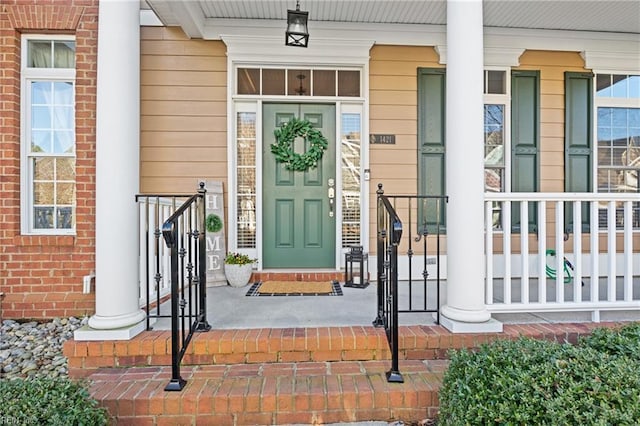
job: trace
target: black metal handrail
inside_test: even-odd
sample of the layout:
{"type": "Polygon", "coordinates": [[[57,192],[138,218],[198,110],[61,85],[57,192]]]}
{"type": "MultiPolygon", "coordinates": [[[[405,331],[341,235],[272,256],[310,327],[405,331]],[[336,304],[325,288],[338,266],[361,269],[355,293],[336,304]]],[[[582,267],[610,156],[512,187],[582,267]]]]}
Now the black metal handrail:
{"type": "Polygon", "coordinates": [[[390,202],[383,194],[382,185],[379,183],[377,206],[377,265],[378,285],[377,289],[378,299],[378,315],[373,325],[385,327],[387,337],[392,353],[392,367],[386,374],[388,382],[403,382],[404,380],[399,370],[398,339],[398,300],[397,296],[398,286],[398,272],[397,268],[398,256],[398,248],[402,235],[402,223],[390,202]]]}
{"type": "Polygon", "coordinates": [[[172,376],[169,384],[165,387],[165,391],[181,391],[187,382],[180,376],[180,364],[195,331],[207,331],[211,329],[206,317],[206,221],[205,200],[206,190],[201,182],[199,190],[179,207],[163,224],[162,233],[164,239],[171,252],[171,340],[172,376]]]}
{"type": "Polygon", "coordinates": [[[387,381],[392,382],[403,382],[403,377],[399,370],[398,318],[400,313],[433,313],[437,324],[440,320],[440,239],[443,228],[442,213],[443,204],[449,199],[445,196],[384,195],[382,184],[378,184],[377,197],[377,271],[378,278],[377,299],[377,316],[373,323],[377,327],[384,327],[391,351],[392,359],[391,369],[387,373],[387,381]],[[406,269],[407,279],[399,283],[398,249],[402,242],[403,230],[406,231],[406,269]],[[435,264],[436,273],[435,282],[435,303],[430,307],[428,303],[429,274],[428,264],[435,264]],[[422,242],[422,265],[416,264],[414,245],[422,242]],[[435,237],[435,257],[429,258],[428,236],[435,237]],[[402,309],[399,308],[399,285],[406,289],[405,302],[402,309]],[[421,267],[420,278],[414,277],[413,271],[421,267]],[[422,296],[422,304],[416,303],[413,298],[422,296]],[[421,284],[421,288],[414,289],[414,285],[421,284]]]}

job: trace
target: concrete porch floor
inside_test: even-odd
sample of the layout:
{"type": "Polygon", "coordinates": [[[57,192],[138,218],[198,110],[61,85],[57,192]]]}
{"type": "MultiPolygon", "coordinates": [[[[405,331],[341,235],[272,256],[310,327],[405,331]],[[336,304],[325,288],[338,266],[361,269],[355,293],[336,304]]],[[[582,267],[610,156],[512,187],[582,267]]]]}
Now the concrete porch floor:
{"type": "MultiPolygon", "coordinates": [[[[293,328],[347,326],[370,326],[376,317],[377,301],[377,284],[373,281],[366,289],[346,288],[341,282],[343,296],[265,296],[247,297],[246,294],[250,287],[234,288],[230,286],[213,287],[207,288],[207,308],[208,320],[213,329],[293,328]]],[[[545,312],[539,313],[493,314],[493,318],[506,324],[534,323],[591,322],[591,312],[571,312],[557,313],[545,312]]],[[[436,325],[435,313],[400,313],[399,318],[399,325],[436,325]]],[[[640,321],[640,310],[634,311],[617,311],[601,312],[600,321],[640,321]]],[[[424,304],[425,299],[422,282],[413,282],[411,296],[413,309],[420,309],[424,304]]],[[[401,310],[408,308],[409,292],[409,283],[405,281],[399,283],[399,305],[401,310]]],[[[426,302],[427,309],[436,310],[435,281],[429,281],[426,302]]],[[[162,318],[153,324],[153,330],[170,330],[170,319],[162,318]]],[[[446,280],[441,281],[441,307],[445,302],[446,280]]],[[[519,298],[519,282],[515,280],[512,284],[514,297],[519,298]]],[[[168,301],[161,308],[163,313],[171,312],[168,301]]],[[[502,283],[497,283],[494,294],[501,294],[502,283]]],[[[549,283],[548,294],[553,294],[553,289],[549,283]]],[[[633,286],[640,288],[640,279],[633,286]]]]}

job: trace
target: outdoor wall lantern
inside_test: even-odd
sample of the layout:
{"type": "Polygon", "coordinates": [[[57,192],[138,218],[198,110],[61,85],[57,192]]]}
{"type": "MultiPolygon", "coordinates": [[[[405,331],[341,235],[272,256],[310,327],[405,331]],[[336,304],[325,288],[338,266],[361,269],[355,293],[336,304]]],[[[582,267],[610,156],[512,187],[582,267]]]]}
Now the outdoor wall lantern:
{"type": "Polygon", "coordinates": [[[345,253],[345,274],[344,278],[345,282],[344,287],[351,287],[365,289],[369,284],[368,261],[368,254],[363,252],[363,246],[352,246],[350,252],[345,253]],[[357,265],[357,269],[355,269],[355,265],[357,265]]]}
{"type": "Polygon", "coordinates": [[[307,25],[308,17],[308,11],[300,11],[299,0],[296,0],[296,10],[288,10],[287,15],[287,26],[285,44],[289,46],[308,47],[308,41],[309,37],[307,25]]]}

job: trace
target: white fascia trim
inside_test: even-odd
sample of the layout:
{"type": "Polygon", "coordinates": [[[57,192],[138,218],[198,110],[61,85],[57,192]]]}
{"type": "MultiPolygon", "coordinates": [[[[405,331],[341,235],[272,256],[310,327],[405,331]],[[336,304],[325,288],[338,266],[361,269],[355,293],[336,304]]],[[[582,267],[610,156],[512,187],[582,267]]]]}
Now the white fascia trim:
{"type": "Polygon", "coordinates": [[[281,36],[225,35],[220,36],[227,47],[227,55],[234,62],[252,63],[263,64],[302,63],[361,66],[369,61],[369,52],[374,43],[374,40],[325,39],[315,38],[309,42],[309,48],[303,48],[284,46],[284,32],[281,36]]]}
{"type": "MultiPolygon", "coordinates": [[[[284,46],[284,22],[277,20],[206,19],[201,37],[208,39],[223,39],[228,46],[236,40],[244,39],[254,45],[242,48],[248,56],[249,52],[262,54],[261,63],[266,57],[263,48],[267,46],[281,52],[284,57],[313,57],[319,54],[329,54],[327,60],[336,54],[343,55],[339,50],[347,51],[350,44],[359,43],[413,46],[434,46],[440,56],[440,63],[446,64],[447,49],[446,40],[446,25],[371,24],[328,22],[309,22],[310,39],[309,48],[303,49],[284,46]],[[325,49],[316,50],[317,46],[325,49]]],[[[640,37],[636,34],[577,31],[484,27],[484,66],[514,67],[519,65],[519,57],[526,50],[575,51],[581,53],[588,68],[617,71],[640,70],[640,37]]]]}
{"type": "Polygon", "coordinates": [[[163,26],[163,24],[157,16],[153,10],[147,9],[140,9],[140,26],[163,26]]]}
{"type": "Polygon", "coordinates": [[[167,4],[168,8],[172,11],[186,35],[191,38],[204,38],[205,17],[198,3],[199,2],[177,2],[169,1],[167,4]]]}
{"type": "MultiPolygon", "coordinates": [[[[352,40],[372,40],[377,44],[400,45],[433,45],[445,43],[446,27],[442,25],[390,24],[370,24],[316,21],[310,21],[308,27],[310,36],[309,49],[317,39],[352,40]]],[[[203,35],[203,39],[221,39],[225,36],[252,36],[257,38],[268,37],[276,37],[284,47],[286,22],[282,20],[260,20],[211,18],[205,21],[203,35]]],[[[298,50],[305,50],[303,49],[292,48],[298,50]]]]}
{"type": "Polygon", "coordinates": [[[485,27],[484,34],[485,55],[493,50],[497,52],[507,52],[511,50],[515,53],[519,49],[530,50],[569,51],[579,52],[585,60],[586,67],[590,69],[599,69],[604,68],[614,71],[640,70],[640,38],[637,34],[546,30],[516,29],[485,27]]]}

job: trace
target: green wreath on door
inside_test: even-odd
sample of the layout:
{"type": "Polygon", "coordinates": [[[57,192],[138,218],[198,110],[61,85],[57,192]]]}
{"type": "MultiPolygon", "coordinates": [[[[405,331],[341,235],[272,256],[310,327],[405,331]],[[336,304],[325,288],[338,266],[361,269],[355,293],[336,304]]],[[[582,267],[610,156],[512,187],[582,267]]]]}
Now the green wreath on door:
{"type": "Polygon", "coordinates": [[[303,120],[296,118],[292,119],[274,131],[276,143],[271,144],[271,151],[275,156],[277,162],[285,165],[286,170],[299,171],[306,171],[316,167],[328,146],[328,141],[318,129],[314,128],[312,124],[307,120],[303,120]],[[293,149],[293,142],[297,137],[301,137],[309,142],[309,147],[304,154],[298,154],[293,149]]]}

